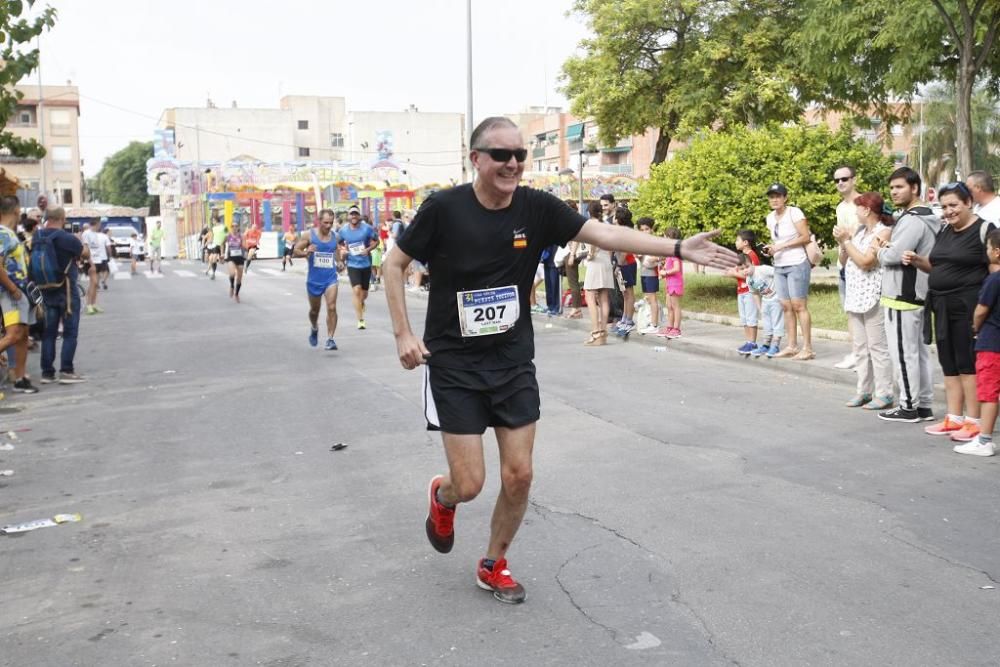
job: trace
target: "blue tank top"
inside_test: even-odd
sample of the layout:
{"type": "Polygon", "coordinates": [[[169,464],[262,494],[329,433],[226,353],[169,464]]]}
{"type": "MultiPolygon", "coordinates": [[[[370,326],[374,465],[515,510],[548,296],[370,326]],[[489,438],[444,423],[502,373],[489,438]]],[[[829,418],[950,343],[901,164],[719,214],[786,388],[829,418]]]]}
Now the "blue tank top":
{"type": "Polygon", "coordinates": [[[337,268],[336,264],[337,236],[331,231],[330,241],[322,241],[315,230],[310,230],[310,240],[316,249],[314,253],[308,256],[308,267],[307,284],[324,287],[337,282],[337,268]]]}

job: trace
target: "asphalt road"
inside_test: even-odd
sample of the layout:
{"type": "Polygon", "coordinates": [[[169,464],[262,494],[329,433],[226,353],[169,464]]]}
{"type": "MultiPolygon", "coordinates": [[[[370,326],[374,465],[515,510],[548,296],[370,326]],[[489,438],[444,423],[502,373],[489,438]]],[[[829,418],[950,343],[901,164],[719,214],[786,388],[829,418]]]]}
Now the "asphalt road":
{"type": "MultiPolygon", "coordinates": [[[[0,452],[0,467],[16,473],[0,479],[0,525],[80,511],[84,520],[0,538],[0,665],[997,665],[1000,558],[997,459],[961,457],[914,425],[887,424],[841,407],[844,386],[633,343],[584,349],[581,333],[535,321],[542,405],[532,503],[508,560],[529,594],[525,605],[504,606],[473,584],[497,488],[495,444],[488,436],[489,481],[482,497],[458,510],[454,552],[438,555],[424,538],[426,482],[445,465],[439,439],[423,430],[419,372],[404,372],[397,363],[382,294],[373,292],[367,331],[355,331],[349,292],[342,290],[338,353],[308,348],[303,276],[260,262],[247,280],[242,305],[228,302],[225,283],[197,276],[197,265],[173,262],[159,279],[116,280],[101,299],[107,314],[84,318],[76,367],[91,381],[75,387],[47,386],[37,396],[7,398],[0,413],[0,441],[16,448],[0,452]]],[[[414,321],[422,323],[424,301],[410,298],[414,321]]]]}

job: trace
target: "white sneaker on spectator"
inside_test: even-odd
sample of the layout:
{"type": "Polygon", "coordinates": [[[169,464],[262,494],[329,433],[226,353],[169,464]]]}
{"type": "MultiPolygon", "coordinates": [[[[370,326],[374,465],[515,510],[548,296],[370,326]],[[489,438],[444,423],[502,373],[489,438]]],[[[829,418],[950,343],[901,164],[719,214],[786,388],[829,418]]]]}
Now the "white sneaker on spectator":
{"type": "Polygon", "coordinates": [[[848,353],[843,359],[843,360],[834,365],[835,368],[843,370],[853,370],[857,363],[857,359],[853,353],[848,353]]]}
{"type": "Polygon", "coordinates": [[[983,443],[977,439],[960,445],[953,446],[953,449],[956,453],[987,457],[995,455],[995,445],[991,442],[983,443]]]}
{"type": "Polygon", "coordinates": [[[640,334],[645,335],[651,335],[649,334],[655,335],[659,331],[658,327],[654,326],[649,326],[640,330],[640,334]]]}

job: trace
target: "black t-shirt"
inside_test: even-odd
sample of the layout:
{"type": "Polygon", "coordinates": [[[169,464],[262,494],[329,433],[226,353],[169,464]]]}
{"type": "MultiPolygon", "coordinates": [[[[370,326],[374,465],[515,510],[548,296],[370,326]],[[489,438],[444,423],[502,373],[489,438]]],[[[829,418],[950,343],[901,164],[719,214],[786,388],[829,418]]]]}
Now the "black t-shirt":
{"type": "Polygon", "coordinates": [[[980,226],[985,223],[978,219],[969,226],[960,232],[955,232],[951,225],[944,225],[937,236],[935,244],[929,256],[929,260],[932,265],[928,283],[929,289],[939,292],[943,292],[968,288],[979,288],[987,277],[989,261],[983,244],[980,239],[980,226]]]}
{"type": "Polygon", "coordinates": [[[535,355],[529,295],[542,251],[549,245],[564,245],[578,235],[586,220],[553,195],[525,187],[517,187],[509,207],[499,210],[488,210],[480,204],[471,185],[463,185],[433,194],[425,201],[397,244],[409,256],[429,266],[431,283],[424,338],[431,355],[427,363],[438,367],[493,369],[511,368],[531,361],[535,355]],[[457,300],[457,292],[511,286],[518,288],[520,314],[514,326],[506,332],[493,335],[466,337],[462,335],[457,300]]]}

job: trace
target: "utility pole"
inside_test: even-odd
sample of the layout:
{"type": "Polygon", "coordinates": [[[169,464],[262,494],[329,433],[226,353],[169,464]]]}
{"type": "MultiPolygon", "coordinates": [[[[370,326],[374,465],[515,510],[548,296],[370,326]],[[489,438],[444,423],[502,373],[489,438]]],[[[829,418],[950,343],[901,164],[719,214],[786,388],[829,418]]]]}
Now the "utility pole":
{"type": "MultiPolygon", "coordinates": [[[[466,136],[470,142],[473,129],[473,72],[472,39],[472,0],[467,0],[466,6],[467,32],[467,100],[466,123],[466,136]]],[[[470,182],[473,178],[473,171],[471,161],[467,153],[473,148],[470,144],[462,160],[467,164],[466,177],[470,182]]]]}
{"type": "MultiPolygon", "coordinates": [[[[40,37],[36,37],[36,47],[39,52],[39,59],[37,68],[38,74],[38,94],[39,100],[37,108],[37,118],[40,134],[40,143],[45,147],[45,132],[44,109],[40,53],[40,37]]],[[[47,188],[47,177],[46,156],[40,159],[41,169],[40,193],[48,197],[47,188]]]]}

